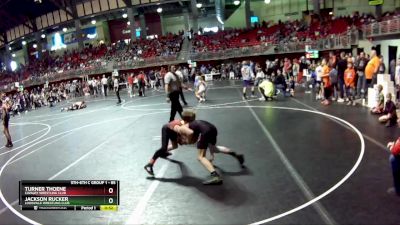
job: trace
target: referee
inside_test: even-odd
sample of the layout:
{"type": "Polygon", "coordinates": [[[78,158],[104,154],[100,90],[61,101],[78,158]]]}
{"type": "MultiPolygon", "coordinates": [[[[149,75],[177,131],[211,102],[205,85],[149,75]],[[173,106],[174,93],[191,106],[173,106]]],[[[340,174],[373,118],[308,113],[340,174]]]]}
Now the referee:
{"type": "Polygon", "coordinates": [[[173,65],[171,65],[169,70],[166,74],[164,78],[165,86],[165,91],[167,95],[167,102],[171,102],[170,122],[174,120],[177,111],[182,118],[182,113],[183,109],[181,104],[180,103],[179,99],[182,87],[182,82],[183,78],[180,73],[176,73],[176,67],[173,65]]]}

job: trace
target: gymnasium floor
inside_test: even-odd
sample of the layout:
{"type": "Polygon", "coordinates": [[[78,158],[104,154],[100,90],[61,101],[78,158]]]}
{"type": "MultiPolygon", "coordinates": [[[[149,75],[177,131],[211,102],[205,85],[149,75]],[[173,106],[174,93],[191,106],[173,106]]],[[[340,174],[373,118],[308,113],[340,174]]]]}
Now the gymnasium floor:
{"type": "MultiPolygon", "coordinates": [[[[87,109],[71,112],[60,112],[61,105],[51,108],[45,108],[11,119],[11,132],[14,142],[14,149],[0,148],[0,198],[0,224],[28,224],[27,221],[48,224],[241,224],[268,222],[272,224],[394,224],[400,222],[400,215],[397,211],[400,198],[387,193],[387,189],[393,185],[386,144],[400,135],[398,127],[386,128],[377,122],[377,118],[369,114],[367,108],[342,105],[320,106],[311,94],[297,93],[295,98],[279,98],[275,102],[241,101],[239,82],[213,82],[208,93],[208,102],[199,105],[191,93],[185,93],[189,105],[196,108],[198,118],[210,121],[219,129],[218,143],[245,154],[246,168],[241,168],[235,159],[225,155],[216,155],[215,164],[225,180],[222,186],[204,186],[200,183],[209,175],[196,159],[195,146],[184,146],[174,152],[170,160],[159,159],[155,167],[156,179],[149,179],[143,168],[160,144],[160,128],[169,119],[169,107],[162,92],[150,92],[146,98],[130,98],[123,92],[124,105],[117,107],[115,97],[89,99],[87,109]],[[108,179],[120,180],[121,203],[118,212],[22,211],[18,205],[18,180],[48,180],[89,179],[97,180],[108,179]],[[17,210],[13,212],[6,207],[4,199],[17,210]]],[[[6,142],[2,136],[0,147],[6,142]]]]}

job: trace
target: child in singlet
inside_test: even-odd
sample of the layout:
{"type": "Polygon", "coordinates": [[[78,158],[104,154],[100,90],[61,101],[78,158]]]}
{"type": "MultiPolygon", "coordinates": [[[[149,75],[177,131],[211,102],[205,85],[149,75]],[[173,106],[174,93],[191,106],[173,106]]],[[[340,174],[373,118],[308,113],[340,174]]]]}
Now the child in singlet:
{"type": "Polygon", "coordinates": [[[161,157],[164,158],[168,157],[170,155],[169,151],[176,149],[178,146],[179,141],[178,138],[178,134],[174,131],[174,127],[177,126],[183,125],[184,122],[180,120],[174,120],[164,125],[163,126],[161,132],[161,147],[157,150],[156,151],[153,156],[150,160],[149,163],[144,166],[144,168],[149,175],[154,176],[154,174],[153,167],[157,159],[161,157]],[[171,144],[168,143],[171,142],[171,144]]]}
{"type": "Polygon", "coordinates": [[[177,126],[173,129],[180,135],[189,137],[186,139],[192,142],[191,143],[197,142],[198,154],[198,159],[203,166],[209,171],[211,176],[209,180],[202,182],[206,185],[213,184],[222,184],[222,179],[216,171],[212,162],[214,159],[214,153],[221,153],[228,154],[234,157],[238,160],[242,166],[244,162],[244,156],[235,152],[228,148],[223,146],[216,146],[218,133],[217,129],[214,125],[209,122],[202,120],[195,120],[196,116],[195,112],[188,111],[184,111],[182,119],[184,120],[185,124],[181,126],[177,126]],[[206,158],[207,148],[210,148],[211,159],[206,158]]]}
{"type": "Polygon", "coordinates": [[[207,85],[203,78],[203,77],[200,76],[198,79],[198,80],[195,93],[196,98],[198,99],[200,103],[206,101],[206,93],[207,85]]]}
{"type": "Polygon", "coordinates": [[[81,102],[76,102],[71,105],[70,107],[62,108],[61,107],[61,112],[66,111],[71,111],[85,108],[87,107],[85,103],[85,101],[79,101],[81,102]]]}
{"type": "Polygon", "coordinates": [[[9,126],[10,114],[11,104],[10,100],[6,101],[8,100],[2,101],[0,100],[1,109],[3,124],[3,132],[7,140],[7,144],[4,146],[8,148],[14,147],[13,146],[11,138],[9,131],[9,126]]]}

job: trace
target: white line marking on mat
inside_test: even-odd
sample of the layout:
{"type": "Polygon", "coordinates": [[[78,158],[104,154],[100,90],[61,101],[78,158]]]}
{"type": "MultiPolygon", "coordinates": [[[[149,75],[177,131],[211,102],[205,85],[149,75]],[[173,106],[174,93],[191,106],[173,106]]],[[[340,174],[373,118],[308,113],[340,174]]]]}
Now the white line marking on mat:
{"type": "MultiPolygon", "coordinates": [[[[105,144],[109,141],[107,140],[102,143],[98,145],[94,148],[88,152],[66,167],[55,174],[49,178],[47,179],[50,180],[54,180],[54,179],[74,166],[88,156],[105,144]]],[[[0,210],[0,215],[7,211],[9,209],[8,207],[4,207],[4,208],[0,210]]],[[[13,201],[10,205],[14,206],[19,202],[18,198],[17,200],[13,201]]],[[[70,134],[67,134],[63,136],[53,141],[53,142],[66,136],[70,134]]],[[[9,165],[17,160],[19,159],[16,159],[16,160],[10,163],[9,165]]],[[[40,148],[44,147],[45,146],[41,146],[40,148]]],[[[50,144],[49,142],[47,145],[50,144]]],[[[38,150],[37,148],[35,151],[38,150]]]]}
{"type": "MultiPolygon", "coordinates": [[[[154,180],[146,191],[143,197],[142,197],[137,205],[134,210],[133,213],[128,219],[126,223],[127,224],[131,225],[132,224],[142,224],[143,222],[143,218],[142,216],[144,212],[149,201],[160,183],[160,181],[158,180],[154,180]]],[[[170,163],[168,160],[162,167],[158,173],[157,172],[157,176],[162,177],[164,176],[167,169],[170,163]]]]}
{"type": "MultiPolygon", "coordinates": [[[[0,156],[8,153],[13,152],[19,149],[32,143],[34,143],[43,137],[47,135],[50,131],[51,130],[51,126],[47,124],[39,123],[27,123],[25,124],[36,124],[43,125],[47,127],[47,131],[43,134],[37,138],[27,143],[12,149],[12,150],[7,151],[2,153],[0,153],[0,156]]],[[[26,123],[23,124],[19,124],[21,125],[23,125],[26,123]]]]}
{"type": "Polygon", "coordinates": [[[98,145],[94,148],[88,152],[83,155],[78,159],[63,169],[58,172],[48,179],[48,180],[52,180],[54,179],[63,173],[68,170],[75,165],[95,151],[101,147],[109,141],[107,140],[98,145]]]}
{"type": "MultiPolygon", "coordinates": [[[[257,225],[267,223],[289,215],[301,210],[317,202],[328,195],[334,191],[347,181],[354,173],[360,165],[362,160],[365,153],[365,141],[361,132],[353,125],[347,121],[338,117],[323,112],[312,110],[305,109],[301,108],[281,107],[277,106],[252,106],[246,105],[248,106],[226,106],[218,107],[202,108],[205,109],[230,109],[247,108],[276,109],[291,110],[296,111],[307,112],[324,116],[341,122],[352,128],[352,130],[356,133],[360,140],[361,144],[360,153],[355,163],[348,173],[338,182],[327,190],[313,199],[303,204],[292,209],[282,213],[260,221],[252,223],[251,225],[257,225]]],[[[201,108],[198,110],[202,110],[201,108]]]]}
{"type": "MultiPolygon", "coordinates": [[[[365,138],[369,141],[386,151],[390,151],[389,150],[386,146],[375,139],[365,134],[362,134],[364,137],[365,138]]],[[[310,109],[317,111],[319,111],[319,110],[300,101],[292,98],[292,100],[310,109]]],[[[335,120],[332,121],[334,121],[347,129],[351,129],[349,127],[345,126],[341,123],[339,123],[335,120]]]]}
{"type": "MultiPolygon", "coordinates": [[[[54,137],[62,135],[67,133],[87,127],[98,125],[110,122],[121,120],[125,120],[131,118],[133,118],[156,114],[164,113],[163,111],[159,111],[159,112],[148,113],[140,115],[137,115],[122,117],[117,118],[104,121],[97,122],[85,125],[72,129],[68,131],[65,131],[35,142],[37,140],[41,138],[42,136],[29,143],[25,144],[27,145],[31,143],[33,143],[33,144],[22,150],[13,156],[1,167],[0,172],[0,179],[8,164],[12,161],[18,156],[30,148],[42,142],[54,137]]],[[[11,212],[23,220],[31,224],[41,224],[27,217],[15,209],[5,198],[1,189],[0,187],[0,199],[11,212]]],[[[51,126],[50,126],[46,124],[42,124],[49,127],[49,130],[43,135],[47,135],[47,133],[51,131],[51,126]]],[[[34,123],[25,123],[27,124],[36,124],[34,123]]],[[[23,147],[24,146],[20,146],[19,148],[23,147]]],[[[26,156],[22,156],[21,158],[25,157],[26,156]]],[[[27,153],[30,154],[32,153],[27,153]]]]}
{"type": "MultiPolygon", "coordinates": [[[[17,143],[21,141],[37,134],[41,132],[46,130],[47,129],[49,128],[46,128],[42,129],[29,135],[17,140],[13,141],[12,140],[13,144],[17,143]]],[[[0,146],[0,149],[6,148],[4,147],[6,146],[2,146],[1,148],[0,146]]]]}
{"type": "MultiPolygon", "coordinates": [[[[301,190],[308,201],[309,201],[315,198],[315,196],[304,180],[290,162],[276,141],[257,115],[252,108],[248,108],[262,130],[273,146],[276,152],[279,156],[282,162],[285,166],[295,181],[297,185],[301,190]]],[[[313,206],[321,217],[324,222],[331,225],[338,224],[334,220],[329,214],[325,208],[320,202],[315,202],[313,206]]]]}

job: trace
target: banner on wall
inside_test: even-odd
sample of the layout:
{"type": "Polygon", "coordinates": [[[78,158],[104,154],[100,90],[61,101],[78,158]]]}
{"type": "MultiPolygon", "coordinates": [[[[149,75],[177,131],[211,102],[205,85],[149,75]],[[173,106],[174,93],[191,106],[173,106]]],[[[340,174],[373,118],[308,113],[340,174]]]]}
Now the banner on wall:
{"type": "MultiPolygon", "coordinates": [[[[62,43],[66,45],[74,43],[78,41],[77,38],[76,31],[72,32],[61,34],[61,39],[62,43]]],[[[86,28],[81,30],[83,38],[81,39],[86,40],[97,38],[97,29],[95,26],[93,27],[86,28]]],[[[54,46],[56,41],[55,38],[56,34],[55,36],[54,34],[52,41],[54,46]]]]}
{"type": "Polygon", "coordinates": [[[369,5],[372,6],[383,5],[384,1],[385,0],[369,0],[369,5]]]}

